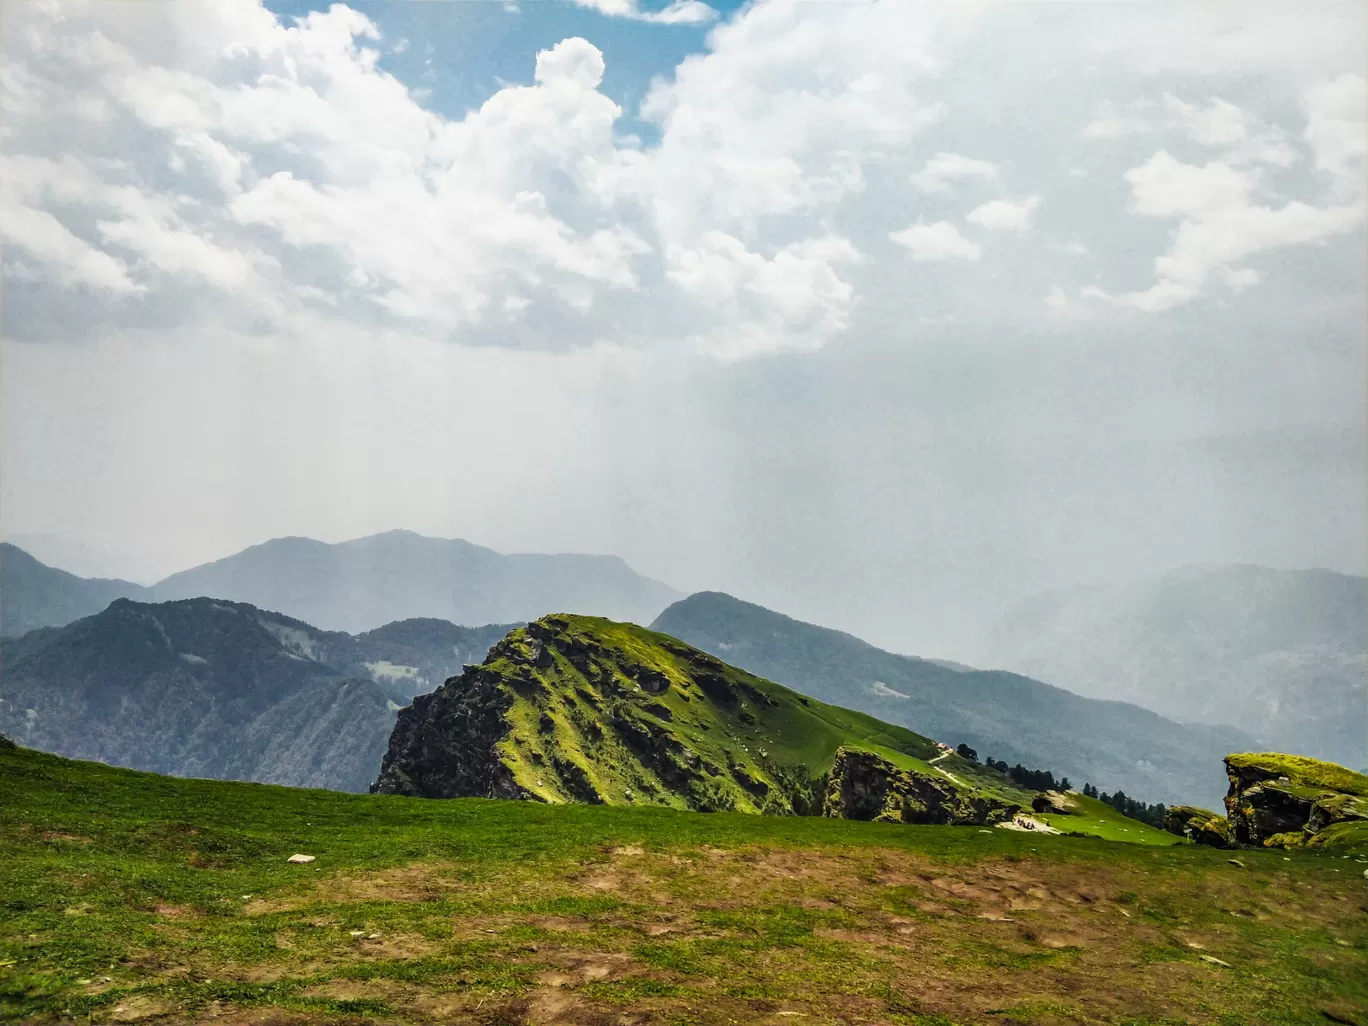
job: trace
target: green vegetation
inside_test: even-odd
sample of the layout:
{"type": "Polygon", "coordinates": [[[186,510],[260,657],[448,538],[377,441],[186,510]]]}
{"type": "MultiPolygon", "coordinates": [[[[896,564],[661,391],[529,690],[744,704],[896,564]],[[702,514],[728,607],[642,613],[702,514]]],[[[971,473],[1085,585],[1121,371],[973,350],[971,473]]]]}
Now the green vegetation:
{"type": "Polygon", "coordinates": [[[1273,779],[1284,775],[1292,785],[1315,789],[1325,789],[1361,797],[1368,797],[1368,777],[1337,764],[1302,756],[1271,752],[1239,753],[1228,755],[1225,761],[1230,770],[1252,780],[1273,779]]]}
{"type": "MultiPolygon", "coordinates": [[[[1166,847],[968,827],[900,826],[817,818],[685,813],[667,809],[466,800],[428,801],[155,776],[0,746],[0,1022],[37,1026],[61,1022],[446,1024],[662,1022],[714,1026],[774,1024],[784,1012],[805,1023],[980,1024],[1315,1024],[1362,1021],[1368,1012],[1368,936],[1362,863],[1312,850],[1230,854],[1187,844],[1166,847]],[[318,857],[311,865],[286,863],[295,851],[318,857]]],[[[1109,812],[1084,801],[1078,820],[1109,812]]]]}
{"type": "Polygon", "coordinates": [[[877,752],[902,769],[956,792],[1001,804],[1028,805],[1030,797],[1000,773],[938,748],[933,740],[861,713],[825,704],[731,666],[672,637],[634,625],[595,617],[555,614],[514,630],[490,650],[487,660],[429,696],[421,696],[400,717],[376,787],[381,792],[430,797],[521,797],[556,804],[654,805],[691,810],[813,815],[822,813],[827,776],[841,747],[877,752]]]}
{"type": "Polygon", "coordinates": [[[1212,755],[1251,747],[1252,737],[1230,728],[1175,722],[1133,705],[1092,700],[1018,673],[956,669],[933,661],[886,652],[844,633],[801,622],[724,594],[703,592],[667,607],[651,626],[758,675],[834,705],[856,709],[955,746],[962,744],[1012,765],[1045,766],[1073,781],[1089,780],[1110,791],[1119,788],[1152,801],[1219,804],[1226,788],[1212,755]]]}
{"type": "Polygon", "coordinates": [[[1037,814],[1035,818],[1043,820],[1061,832],[1099,837],[1107,840],[1149,845],[1169,846],[1183,843],[1180,838],[1123,814],[1106,802],[1073,792],[1068,796],[1077,811],[1069,814],[1037,814]]]}
{"type": "Polygon", "coordinates": [[[1332,763],[1281,753],[1241,753],[1227,756],[1225,761],[1231,792],[1225,801],[1232,838],[1243,845],[1294,848],[1310,845],[1360,850],[1368,836],[1360,824],[1368,824],[1368,778],[1332,763]]]}

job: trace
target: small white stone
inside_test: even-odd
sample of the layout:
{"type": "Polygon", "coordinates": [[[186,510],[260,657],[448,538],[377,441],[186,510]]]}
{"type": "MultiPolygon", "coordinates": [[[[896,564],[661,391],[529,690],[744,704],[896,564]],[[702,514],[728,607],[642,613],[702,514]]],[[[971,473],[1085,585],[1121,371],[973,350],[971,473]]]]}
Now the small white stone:
{"type": "Polygon", "coordinates": [[[286,862],[297,864],[305,864],[314,862],[316,858],[315,856],[297,853],[290,856],[286,862]]]}

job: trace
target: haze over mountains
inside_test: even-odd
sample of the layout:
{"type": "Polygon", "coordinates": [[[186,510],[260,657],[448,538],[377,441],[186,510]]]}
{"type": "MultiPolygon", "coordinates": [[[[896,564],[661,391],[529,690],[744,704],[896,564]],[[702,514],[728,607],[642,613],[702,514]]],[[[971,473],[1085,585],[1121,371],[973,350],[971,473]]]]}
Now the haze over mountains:
{"type": "Polygon", "coordinates": [[[985,756],[1065,774],[1079,787],[1087,780],[1106,790],[1121,788],[1152,801],[1215,801],[1222,792],[1210,771],[1211,752],[1247,750],[1257,744],[1249,735],[1230,727],[1184,726],[1132,704],[1092,700],[1013,672],[964,670],[928,660],[886,652],[843,632],[808,624],[721,593],[698,593],[669,607],[651,626],[740,667],[831,704],[856,709],[954,745],[964,742],[985,756]]]}
{"type": "Polygon", "coordinates": [[[1082,695],[1136,702],[1178,720],[1237,725],[1272,747],[1358,767],[1368,766],[1368,694],[1368,579],[1324,570],[1284,570],[1253,566],[1189,566],[1148,581],[1052,592],[1025,603],[986,633],[979,655],[984,661],[1044,679],[1082,695]]]}
{"type": "Polygon", "coordinates": [[[126,597],[145,599],[150,596],[146,588],[125,580],[83,578],[43,563],[25,551],[7,542],[0,542],[0,636],[19,636],[37,628],[63,625],[99,612],[116,599],[126,597]]]}
{"type": "Polygon", "coordinates": [[[399,620],[428,616],[466,625],[528,621],[551,610],[565,609],[645,623],[682,595],[666,585],[637,574],[618,557],[569,554],[503,554],[462,540],[429,538],[407,531],[393,531],[335,544],[304,538],[274,539],[225,558],[171,575],[149,588],[126,581],[88,581],[44,565],[7,542],[0,552],[0,634],[17,635],[40,626],[57,626],[99,611],[117,596],[155,602],[206,596],[243,602],[297,617],[323,629],[362,632],[399,620]]]}
{"type": "MultiPolygon", "coordinates": [[[[993,629],[972,662],[1013,672],[977,672],[960,663],[895,655],[846,634],[810,625],[717,593],[701,593],[671,604],[678,594],[610,557],[500,554],[476,545],[395,531],[336,545],[299,538],[277,539],[145,587],[128,581],[83,579],[44,565],[13,545],[0,546],[0,633],[11,636],[95,615],[119,597],[145,602],[205,596],[272,610],[320,637],[342,624],[378,653],[362,660],[334,645],[324,663],[332,677],[368,680],[399,704],[435,688],[515,625],[555,611],[585,612],[651,625],[737,665],[818,698],[1006,759],[1157,800],[1211,801],[1208,750],[1277,747],[1354,765],[1364,764],[1364,661],[1368,616],[1364,579],[1321,571],[1276,571],[1253,567],[1191,567],[1147,584],[1071,592],[1030,602],[993,629]]],[[[7,657],[3,688],[12,700],[16,665],[7,657]]]]}

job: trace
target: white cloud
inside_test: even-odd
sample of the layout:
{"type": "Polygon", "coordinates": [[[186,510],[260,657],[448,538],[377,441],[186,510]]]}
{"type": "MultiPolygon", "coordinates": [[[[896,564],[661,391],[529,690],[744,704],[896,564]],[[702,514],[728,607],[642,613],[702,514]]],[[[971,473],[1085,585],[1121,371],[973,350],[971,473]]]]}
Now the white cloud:
{"type": "MultiPolygon", "coordinates": [[[[659,130],[659,141],[644,145],[621,134],[623,112],[602,90],[604,55],[586,39],[568,38],[527,59],[527,84],[505,84],[468,115],[448,119],[423,106],[423,94],[381,69],[381,55],[402,49],[363,15],[340,4],[285,25],[253,0],[190,1],[134,9],[80,3],[7,7],[0,190],[8,274],[109,298],[105,316],[129,325],[151,310],[161,322],[249,316],[280,326],[324,306],[352,319],[469,342],[558,347],[629,338],[642,346],[702,340],[715,352],[817,348],[849,329],[865,300],[894,302],[858,253],[882,237],[889,204],[907,201],[899,182],[934,197],[975,182],[1000,195],[965,218],[983,231],[1027,233],[1041,204],[1040,194],[1001,196],[1001,165],[971,155],[997,143],[963,122],[928,145],[924,140],[959,109],[943,105],[945,72],[994,25],[979,5],[813,4],[781,0],[746,6],[709,32],[705,49],[654,81],[639,113],[659,130]]],[[[1209,274],[1246,288],[1250,269],[1202,255],[1239,247],[1202,244],[1223,223],[1210,194],[1227,192],[1248,208],[1278,211],[1280,232],[1317,235],[1316,216],[1270,198],[1245,164],[1280,161],[1293,137],[1212,92],[1155,93],[1165,99],[1101,112],[1174,131],[1221,154],[1197,175],[1154,166],[1130,184],[1135,213],[1178,220],[1164,280],[1192,295],[1209,274]]],[[[1344,193],[1362,159],[1361,106],[1353,107],[1355,75],[1334,74],[1305,94],[1307,146],[1344,193]]],[[[890,235],[918,261],[973,263],[983,248],[938,213],[912,207],[913,226],[890,235]]],[[[649,12],[634,0],[579,0],[608,15],[654,21],[711,18],[712,8],[679,2],[649,12]]],[[[1029,147],[1011,161],[1022,191],[1047,188],[1029,147]]],[[[997,302],[1033,305],[1049,282],[1021,274],[1022,288],[997,302]]],[[[1078,190],[1121,170],[1089,157],[1087,171],[1064,164],[1058,176],[1088,174],[1078,190]]],[[[1061,139],[1077,125],[1078,107],[1047,125],[1061,139]]],[[[1088,237],[1100,264],[1109,257],[1107,225],[1088,237]]],[[[1084,249],[1042,241],[1044,248],[1077,255],[1084,249]]]]}
{"type": "Polygon", "coordinates": [[[1184,164],[1162,150],[1124,176],[1131,189],[1133,212],[1146,216],[1180,219],[1168,251],[1154,260],[1155,283],[1146,290],[1114,295],[1095,286],[1084,290],[1085,295],[1148,312],[1164,311],[1194,299],[1214,272],[1237,291],[1260,281],[1256,270],[1236,266],[1242,260],[1273,249],[1315,242],[1352,230],[1362,222],[1364,210],[1360,201],[1318,208],[1296,200],[1277,207],[1256,203],[1257,182],[1252,171],[1240,171],[1218,161],[1199,166],[1184,164]]]}
{"type": "Polygon", "coordinates": [[[829,337],[845,328],[854,296],[852,287],[838,276],[833,265],[857,262],[862,258],[847,240],[837,237],[807,240],[780,249],[769,259],[748,250],[740,240],[721,232],[708,232],[692,248],[676,247],[668,254],[669,278],[686,293],[698,300],[723,322],[717,329],[694,336],[694,343],[714,354],[728,359],[791,348],[819,348],[829,337]]]}
{"type": "Polygon", "coordinates": [[[1176,120],[1176,127],[1191,140],[1203,146],[1224,150],[1223,159],[1231,164],[1262,163],[1286,168],[1298,159],[1284,131],[1218,96],[1211,97],[1205,105],[1188,103],[1167,92],[1164,96],[1164,107],[1176,120]]]}
{"type": "Polygon", "coordinates": [[[1284,131],[1218,96],[1212,96],[1203,103],[1188,102],[1171,93],[1164,92],[1160,103],[1141,98],[1120,109],[1110,101],[1101,102],[1093,119],[1082,131],[1085,138],[1100,140],[1155,134],[1185,138],[1202,146],[1223,151],[1223,160],[1232,164],[1262,163],[1283,167],[1291,166],[1297,158],[1284,131]]]}
{"type": "Polygon", "coordinates": [[[945,220],[929,224],[919,223],[889,235],[892,240],[910,251],[913,260],[920,262],[945,262],[952,261],[975,262],[981,258],[981,246],[962,235],[955,226],[945,220]]]}
{"type": "Polygon", "coordinates": [[[1124,113],[1116,108],[1112,101],[1102,101],[1093,119],[1083,128],[1082,135],[1087,139],[1113,139],[1151,132],[1155,126],[1151,119],[1135,113],[1136,105],[1132,105],[1132,113],[1124,113]]]}
{"type": "Polygon", "coordinates": [[[966,215],[966,221],[991,231],[1013,231],[1020,234],[1028,230],[1033,223],[1035,211],[1039,208],[1041,201],[1039,195],[1032,195],[1019,200],[994,200],[979,206],[966,215]]]}
{"type": "Polygon", "coordinates": [[[1045,305],[1054,312],[1062,312],[1066,310],[1069,304],[1066,295],[1062,289],[1057,285],[1052,287],[1049,293],[1045,296],[1044,301],[1045,305]]]}
{"type": "Polygon", "coordinates": [[[930,193],[948,192],[951,184],[964,179],[996,180],[999,169],[996,165],[988,161],[970,158],[947,152],[942,152],[929,159],[922,169],[911,177],[912,183],[923,192],[930,193]]]}
{"type": "Polygon", "coordinates": [[[642,11],[637,0],[572,0],[580,6],[590,8],[608,16],[661,24],[705,24],[715,19],[718,12],[700,0],[674,0],[659,11],[642,11]]]}
{"type": "Polygon", "coordinates": [[[1328,173],[1344,186],[1362,189],[1365,157],[1368,149],[1368,82],[1361,75],[1346,73],[1312,86],[1304,95],[1303,102],[1307,117],[1305,139],[1313,154],[1316,168],[1328,173]]]}

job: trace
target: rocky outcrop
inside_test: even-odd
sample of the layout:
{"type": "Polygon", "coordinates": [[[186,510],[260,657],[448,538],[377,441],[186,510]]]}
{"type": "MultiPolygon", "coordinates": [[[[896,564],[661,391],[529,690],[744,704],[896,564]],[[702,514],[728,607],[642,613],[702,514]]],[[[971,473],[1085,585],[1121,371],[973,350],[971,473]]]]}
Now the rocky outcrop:
{"type": "Polygon", "coordinates": [[[1227,756],[1225,763],[1230,787],[1225,802],[1232,839],[1242,845],[1269,847],[1297,847],[1344,833],[1340,825],[1368,821],[1368,778],[1331,763],[1277,753],[1246,753],[1227,756]]]}
{"type": "Polygon", "coordinates": [[[1230,825],[1226,817],[1204,808],[1193,806],[1171,806],[1165,812],[1164,829],[1170,833],[1185,837],[1196,843],[1219,848],[1232,847],[1230,825]]]}
{"type": "Polygon", "coordinates": [[[1043,791],[1034,796],[1032,800],[1032,811],[1041,814],[1071,815],[1077,812],[1076,806],[1067,795],[1054,791],[1043,791]]]}
{"type": "Polygon", "coordinates": [[[968,824],[985,825],[1011,820],[1021,807],[968,788],[958,788],[948,779],[941,780],[922,773],[902,769],[876,753],[842,746],[838,751],[829,777],[823,815],[834,818],[915,824],[968,824]]]}
{"type": "Polygon", "coordinates": [[[461,797],[530,798],[536,797],[518,786],[496,748],[508,731],[503,714],[513,705],[513,695],[502,687],[503,677],[485,666],[472,666],[431,694],[416,697],[410,706],[400,709],[378,777],[369,790],[374,793],[443,798],[461,797]]]}

